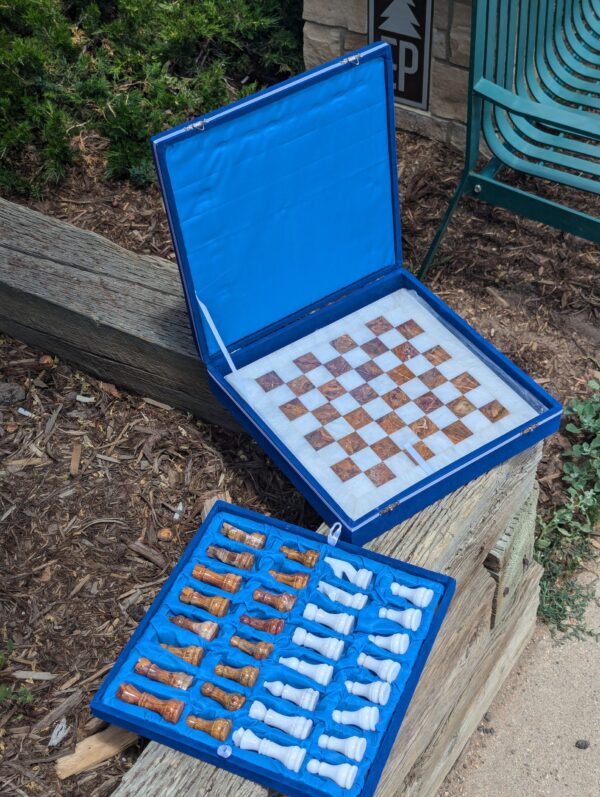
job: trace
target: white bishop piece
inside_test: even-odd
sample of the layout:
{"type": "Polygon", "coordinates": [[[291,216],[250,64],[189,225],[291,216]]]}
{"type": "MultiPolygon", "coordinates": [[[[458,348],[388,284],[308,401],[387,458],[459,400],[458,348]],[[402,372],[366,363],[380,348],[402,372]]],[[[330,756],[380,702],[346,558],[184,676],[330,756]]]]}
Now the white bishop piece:
{"type": "Polygon", "coordinates": [[[313,722],[312,720],[299,716],[288,716],[267,708],[261,701],[255,701],[250,705],[249,715],[251,718],[259,720],[270,726],[277,728],[300,740],[306,739],[312,730],[313,722]]]}
{"type": "Polygon", "coordinates": [[[326,686],[331,682],[334,670],[333,666],[325,663],[319,664],[312,664],[301,660],[296,657],[279,657],[278,662],[310,678],[320,684],[326,686]]]}
{"type": "Polygon", "coordinates": [[[411,609],[399,610],[380,608],[378,617],[388,619],[399,624],[405,628],[415,631],[419,628],[421,622],[422,614],[419,609],[411,609]]]}
{"type": "Polygon", "coordinates": [[[389,636],[375,635],[369,635],[369,640],[374,644],[381,648],[389,651],[395,654],[401,654],[405,653],[409,646],[410,639],[408,634],[401,633],[397,633],[389,636]]]}
{"type": "Polygon", "coordinates": [[[293,687],[278,681],[269,682],[265,681],[263,684],[264,688],[276,697],[281,697],[294,703],[305,710],[314,711],[319,699],[319,692],[313,689],[309,688],[302,689],[293,687]]]}
{"type": "Polygon", "coordinates": [[[367,742],[365,738],[357,736],[353,736],[346,738],[341,738],[322,734],[318,740],[319,747],[328,750],[338,752],[350,759],[360,762],[363,758],[366,751],[367,742]]]}
{"type": "Polygon", "coordinates": [[[342,788],[349,789],[353,786],[358,770],[358,766],[345,763],[344,764],[334,765],[315,759],[311,759],[306,766],[309,773],[329,778],[342,788]]]}
{"type": "Polygon", "coordinates": [[[378,659],[364,653],[360,653],[357,660],[358,665],[362,666],[374,673],[384,681],[391,683],[396,679],[400,671],[401,667],[400,663],[394,661],[390,659],[378,659]]]}
{"type": "Polygon", "coordinates": [[[367,595],[360,593],[352,594],[321,580],[317,585],[317,589],[324,594],[331,600],[351,608],[358,609],[362,609],[366,604],[368,599],[367,595]]]}
{"type": "Polygon", "coordinates": [[[354,625],[355,619],[352,615],[345,613],[331,613],[319,608],[315,603],[307,603],[303,613],[303,617],[327,627],[343,635],[347,635],[352,632],[354,625]]]}
{"type": "Polygon", "coordinates": [[[372,571],[364,568],[357,569],[352,566],[349,562],[330,557],[325,557],[324,560],[332,569],[336,577],[341,578],[345,577],[351,583],[362,589],[368,589],[373,575],[372,571]]]}
{"type": "Polygon", "coordinates": [[[344,641],[333,638],[322,637],[312,634],[301,628],[296,628],[292,637],[292,643],[315,650],[322,655],[333,660],[338,661],[342,655],[344,648],[344,641]]]}
{"type": "Polygon", "coordinates": [[[415,588],[411,588],[395,582],[391,584],[391,590],[393,594],[407,600],[419,608],[426,608],[430,603],[434,596],[434,593],[432,589],[423,587],[415,588]]]}
{"type": "Polygon", "coordinates": [[[349,693],[355,695],[362,697],[372,702],[385,706],[389,700],[391,689],[389,683],[382,681],[377,681],[369,683],[364,683],[347,680],[345,686],[349,693]]]}
{"type": "Polygon", "coordinates": [[[332,713],[332,718],[334,722],[346,725],[352,725],[360,728],[365,731],[374,731],[379,720],[379,709],[375,706],[367,706],[359,710],[353,711],[334,710],[332,713]]]}
{"type": "Polygon", "coordinates": [[[234,733],[232,738],[235,745],[241,749],[253,751],[265,756],[278,760],[287,768],[296,773],[299,771],[307,751],[299,746],[283,746],[266,739],[262,739],[255,735],[251,730],[240,727],[234,733]]]}

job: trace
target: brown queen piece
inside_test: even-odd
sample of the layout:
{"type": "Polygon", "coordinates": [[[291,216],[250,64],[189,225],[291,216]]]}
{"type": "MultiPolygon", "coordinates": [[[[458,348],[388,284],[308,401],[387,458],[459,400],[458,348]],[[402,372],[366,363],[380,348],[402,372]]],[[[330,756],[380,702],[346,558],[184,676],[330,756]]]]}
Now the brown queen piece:
{"type": "Polygon", "coordinates": [[[250,616],[246,614],[240,615],[240,622],[260,631],[275,635],[280,634],[283,630],[285,623],[283,619],[279,618],[272,618],[264,619],[250,616]]]}
{"type": "Polygon", "coordinates": [[[166,650],[185,661],[194,666],[198,666],[202,660],[205,652],[203,647],[190,645],[183,647],[172,646],[165,643],[160,643],[161,647],[166,650]]]}
{"type": "Polygon", "coordinates": [[[296,602],[297,596],[285,592],[277,594],[271,593],[262,589],[258,588],[253,591],[253,597],[255,601],[263,603],[276,609],[282,612],[288,612],[293,608],[296,602]]]}
{"type": "Polygon", "coordinates": [[[117,688],[116,697],[127,703],[140,706],[142,708],[146,708],[159,714],[165,721],[176,724],[180,717],[185,705],[183,701],[175,699],[160,699],[149,693],[140,691],[131,684],[123,683],[117,688]]]}
{"type": "Polygon", "coordinates": [[[244,570],[251,570],[254,565],[255,559],[255,555],[249,552],[237,552],[221,547],[210,544],[207,548],[206,553],[209,558],[213,558],[226,564],[244,570]]]}
{"type": "Polygon", "coordinates": [[[230,640],[230,644],[251,656],[257,660],[262,660],[267,658],[272,652],[274,647],[273,644],[262,641],[254,643],[237,635],[233,635],[230,640]]]}
{"type": "Polygon", "coordinates": [[[180,594],[179,599],[184,603],[196,606],[205,610],[209,613],[218,617],[223,617],[228,612],[230,603],[229,599],[218,596],[210,596],[196,591],[192,588],[188,586],[183,588],[180,594]]]}
{"type": "Polygon", "coordinates": [[[318,550],[309,549],[303,552],[285,545],[280,547],[280,552],[284,554],[284,556],[290,560],[298,562],[307,567],[313,568],[316,564],[319,558],[320,554],[318,550]]]}
{"type": "Polygon", "coordinates": [[[236,593],[240,588],[243,580],[241,575],[230,573],[219,573],[201,564],[197,564],[193,569],[192,574],[193,578],[216,587],[230,593],[236,593]]]}
{"type": "Polygon", "coordinates": [[[209,682],[205,682],[201,688],[201,694],[218,702],[225,708],[230,711],[235,711],[242,707],[246,700],[245,696],[237,692],[228,692],[209,682]]]}
{"type": "Polygon", "coordinates": [[[145,657],[140,657],[134,667],[135,672],[152,680],[160,682],[179,689],[186,690],[190,687],[193,681],[193,676],[184,672],[165,670],[160,667],[145,657]]]}
{"type": "Polygon", "coordinates": [[[266,536],[258,532],[249,533],[237,528],[228,522],[224,522],[220,530],[223,535],[232,540],[239,542],[256,549],[261,549],[264,547],[266,540],[266,536]]]}
{"type": "Polygon", "coordinates": [[[186,724],[191,728],[205,732],[214,738],[222,742],[226,740],[232,728],[232,721],[224,718],[218,718],[214,720],[209,720],[193,715],[189,715],[186,719],[186,724]]]}
{"type": "Polygon", "coordinates": [[[229,666],[219,663],[214,667],[214,673],[219,676],[232,680],[243,686],[254,686],[259,674],[259,668],[250,665],[239,668],[229,666]]]}
{"type": "Polygon", "coordinates": [[[214,639],[218,634],[219,628],[218,624],[212,621],[194,621],[182,615],[175,615],[168,618],[171,622],[181,628],[188,630],[209,641],[214,639]]]}
{"type": "Polygon", "coordinates": [[[297,589],[301,589],[305,588],[310,578],[310,574],[297,572],[298,573],[285,573],[273,570],[268,570],[269,574],[276,580],[290,587],[297,589]]]}

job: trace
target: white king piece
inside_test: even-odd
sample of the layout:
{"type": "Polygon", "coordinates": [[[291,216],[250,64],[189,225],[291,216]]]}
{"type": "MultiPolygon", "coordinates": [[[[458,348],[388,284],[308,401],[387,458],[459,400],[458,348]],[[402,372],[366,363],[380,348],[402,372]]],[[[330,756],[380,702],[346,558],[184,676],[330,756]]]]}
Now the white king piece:
{"type": "Polygon", "coordinates": [[[346,725],[353,725],[365,731],[374,731],[379,721],[379,709],[375,706],[367,706],[356,711],[334,710],[332,713],[332,718],[334,722],[346,725]]]}
{"type": "Polygon", "coordinates": [[[410,638],[408,634],[401,633],[397,633],[389,636],[375,635],[369,635],[369,640],[378,647],[398,655],[405,653],[409,646],[410,638]]]}
{"type": "Polygon", "coordinates": [[[354,736],[343,738],[322,734],[318,740],[319,747],[328,750],[338,752],[350,759],[360,762],[363,758],[366,751],[367,743],[365,737],[354,736]]]}
{"type": "Polygon", "coordinates": [[[296,657],[279,657],[278,662],[310,678],[320,684],[326,686],[331,682],[334,670],[333,666],[325,663],[317,664],[313,664],[301,660],[296,657]]]}
{"type": "Polygon", "coordinates": [[[360,593],[352,594],[321,580],[317,585],[317,589],[324,594],[331,600],[351,608],[358,609],[364,608],[368,599],[367,595],[360,593]]]}
{"type": "Polygon", "coordinates": [[[287,768],[296,773],[299,771],[307,751],[299,746],[283,746],[266,739],[257,737],[251,730],[240,727],[234,733],[232,738],[235,745],[243,750],[248,750],[256,752],[261,755],[269,757],[278,760],[287,768]]]}
{"type": "Polygon", "coordinates": [[[276,697],[280,697],[291,702],[308,711],[314,711],[319,699],[319,692],[310,688],[301,689],[285,684],[281,681],[265,682],[263,684],[264,688],[276,697]]]}
{"type": "Polygon", "coordinates": [[[267,725],[277,728],[300,740],[306,739],[312,730],[313,722],[312,720],[299,716],[288,716],[267,708],[261,701],[255,701],[250,705],[249,716],[263,722],[267,725]]]}
{"type": "Polygon", "coordinates": [[[355,619],[352,615],[345,613],[331,613],[319,608],[315,603],[307,603],[303,613],[303,617],[309,620],[327,627],[343,635],[347,635],[352,632],[354,625],[355,619]]]}
{"type": "Polygon", "coordinates": [[[315,650],[322,655],[335,661],[339,661],[344,649],[344,641],[333,638],[317,636],[308,632],[302,628],[296,628],[292,637],[292,643],[315,650]]]}
{"type": "Polygon", "coordinates": [[[349,789],[353,786],[358,770],[358,766],[345,763],[334,765],[315,759],[311,759],[306,766],[309,773],[314,774],[331,779],[339,786],[345,789],[349,789]]]}
{"type": "Polygon", "coordinates": [[[389,683],[382,681],[377,681],[369,683],[364,683],[347,680],[345,686],[349,693],[358,696],[363,697],[371,702],[376,703],[380,705],[385,706],[389,700],[391,689],[389,683]]]}
{"type": "Polygon", "coordinates": [[[399,610],[380,608],[378,617],[388,619],[399,624],[403,627],[413,631],[417,631],[421,623],[422,614],[419,609],[411,609],[399,610]]]}
{"type": "Polygon", "coordinates": [[[362,589],[366,589],[369,587],[373,574],[370,570],[363,568],[357,569],[352,566],[349,562],[330,557],[325,557],[324,560],[331,568],[336,576],[340,579],[344,577],[354,585],[362,589]]]}
{"type": "Polygon", "coordinates": [[[395,582],[391,584],[391,590],[393,594],[407,600],[419,608],[426,608],[431,602],[434,596],[434,593],[432,589],[423,587],[412,588],[395,582]]]}
{"type": "Polygon", "coordinates": [[[358,665],[364,667],[377,675],[381,679],[390,683],[396,679],[400,671],[401,667],[400,663],[394,661],[390,659],[378,659],[364,653],[360,653],[357,660],[358,665]]]}

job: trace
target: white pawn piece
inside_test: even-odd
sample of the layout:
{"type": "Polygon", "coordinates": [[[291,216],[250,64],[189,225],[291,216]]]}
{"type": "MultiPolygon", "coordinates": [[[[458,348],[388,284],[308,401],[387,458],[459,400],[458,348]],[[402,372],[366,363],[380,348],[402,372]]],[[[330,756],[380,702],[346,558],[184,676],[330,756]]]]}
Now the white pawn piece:
{"type": "Polygon", "coordinates": [[[391,590],[393,594],[407,600],[419,608],[426,608],[431,602],[434,596],[434,593],[432,589],[423,587],[415,588],[411,588],[395,582],[391,584],[391,590]]]}
{"type": "Polygon", "coordinates": [[[283,746],[266,739],[257,737],[251,730],[240,727],[234,733],[232,738],[235,745],[241,749],[253,751],[265,756],[278,760],[287,768],[296,773],[299,771],[307,751],[299,746],[283,746]]]}
{"type": "Polygon", "coordinates": [[[312,664],[301,660],[296,657],[279,657],[278,662],[312,679],[318,683],[325,686],[329,685],[333,676],[334,666],[325,663],[319,664],[312,664]]]}
{"type": "Polygon", "coordinates": [[[405,653],[409,646],[410,638],[408,634],[401,633],[397,633],[389,636],[375,635],[369,635],[369,639],[372,643],[381,648],[389,651],[395,654],[401,654],[405,653]]]}
{"type": "Polygon", "coordinates": [[[369,683],[364,683],[347,680],[345,686],[349,693],[358,696],[362,697],[374,703],[385,706],[389,700],[391,689],[389,683],[382,681],[377,681],[369,683]]]}
{"type": "Polygon", "coordinates": [[[269,682],[265,681],[263,684],[264,688],[276,697],[280,697],[291,702],[308,711],[314,711],[319,699],[319,692],[313,689],[309,688],[302,689],[293,687],[278,681],[269,682]]]}
{"type": "Polygon", "coordinates": [[[401,667],[400,663],[394,661],[390,659],[378,659],[364,653],[360,653],[357,660],[358,665],[362,666],[371,671],[384,681],[391,683],[396,679],[400,671],[401,667]]]}
{"type": "Polygon", "coordinates": [[[337,765],[333,765],[316,759],[311,759],[306,766],[309,773],[329,778],[342,788],[349,789],[353,786],[358,770],[358,766],[345,763],[337,765]]]}
{"type": "Polygon", "coordinates": [[[362,593],[352,594],[321,580],[317,585],[317,589],[324,594],[331,600],[348,607],[361,610],[367,604],[368,596],[362,593]]]}
{"type": "Polygon", "coordinates": [[[309,620],[327,627],[343,635],[347,635],[352,632],[354,625],[355,619],[352,615],[345,613],[331,613],[319,608],[315,603],[307,603],[303,613],[303,617],[309,620]]]}
{"type": "Polygon", "coordinates": [[[312,649],[326,657],[338,661],[342,655],[344,648],[344,641],[333,638],[325,637],[325,638],[317,636],[308,632],[302,628],[296,628],[292,637],[292,643],[312,649]]]}
{"type": "Polygon", "coordinates": [[[267,708],[261,701],[255,701],[250,705],[249,715],[251,718],[259,720],[270,726],[277,728],[300,740],[306,739],[312,730],[313,722],[312,720],[299,716],[291,716],[282,714],[267,708]]]}
{"type": "Polygon", "coordinates": [[[367,731],[374,731],[379,720],[379,709],[375,706],[367,706],[356,711],[334,710],[332,713],[332,718],[334,722],[346,725],[352,725],[358,727],[362,730],[367,731]]]}
{"type": "Polygon", "coordinates": [[[405,628],[414,631],[418,630],[421,623],[422,613],[419,609],[411,609],[399,610],[380,608],[378,617],[388,619],[399,624],[405,628]]]}
{"type": "Polygon", "coordinates": [[[365,737],[353,736],[346,738],[341,738],[322,734],[318,740],[318,746],[324,749],[338,752],[350,759],[360,762],[363,758],[366,751],[367,743],[365,737]]]}
{"type": "Polygon", "coordinates": [[[348,562],[330,557],[325,557],[324,560],[332,569],[336,577],[341,578],[346,577],[349,582],[362,589],[366,589],[369,587],[373,574],[372,572],[364,568],[356,569],[348,562]]]}

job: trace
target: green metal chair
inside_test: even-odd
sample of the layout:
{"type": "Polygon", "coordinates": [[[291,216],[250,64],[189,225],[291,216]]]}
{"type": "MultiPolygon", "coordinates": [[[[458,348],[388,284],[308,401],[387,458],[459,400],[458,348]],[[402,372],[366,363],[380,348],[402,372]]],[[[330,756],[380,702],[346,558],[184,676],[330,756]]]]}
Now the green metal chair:
{"type": "Polygon", "coordinates": [[[512,170],[595,194],[600,194],[600,0],[473,0],[471,50],[465,166],[460,181],[419,271],[421,278],[427,271],[461,195],[469,195],[600,244],[600,218],[513,186],[498,179],[502,170],[512,170]],[[482,136],[492,156],[482,169],[476,170],[482,136]]]}

